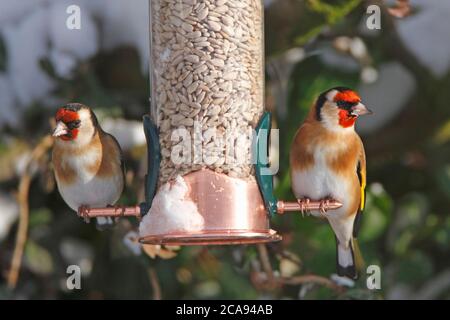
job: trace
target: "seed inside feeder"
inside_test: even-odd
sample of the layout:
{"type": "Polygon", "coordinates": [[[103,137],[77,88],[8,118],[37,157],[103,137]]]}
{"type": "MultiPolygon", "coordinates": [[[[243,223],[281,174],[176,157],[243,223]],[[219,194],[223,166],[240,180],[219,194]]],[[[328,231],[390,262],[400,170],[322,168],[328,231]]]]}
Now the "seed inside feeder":
{"type": "Polygon", "coordinates": [[[163,151],[159,179],[160,186],[179,175],[183,175],[202,168],[206,168],[238,178],[248,178],[252,173],[251,155],[251,129],[255,127],[264,110],[263,40],[262,35],[263,21],[261,0],[217,0],[205,1],[183,0],[151,0],[152,90],[152,115],[160,131],[160,143],[163,151]],[[190,147],[184,149],[184,153],[190,153],[182,164],[172,160],[174,147],[183,147],[189,142],[190,147]],[[191,142],[174,136],[174,132],[181,128],[187,130],[191,142]],[[210,138],[209,128],[216,128],[215,134],[210,138]]]}

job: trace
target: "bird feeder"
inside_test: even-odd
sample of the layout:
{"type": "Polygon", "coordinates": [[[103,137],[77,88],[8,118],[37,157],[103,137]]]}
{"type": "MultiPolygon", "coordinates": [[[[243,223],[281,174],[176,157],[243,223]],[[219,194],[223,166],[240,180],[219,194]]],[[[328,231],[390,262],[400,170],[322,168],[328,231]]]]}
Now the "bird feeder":
{"type": "MultiPolygon", "coordinates": [[[[264,108],[264,63],[263,6],[261,0],[151,0],[150,5],[150,32],[151,54],[150,61],[151,97],[150,115],[144,117],[144,126],[148,147],[148,173],[145,180],[145,202],[135,207],[93,208],[78,213],[85,217],[112,216],[134,216],[141,219],[140,232],[140,242],[152,244],[192,245],[261,243],[280,240],[280,236],[269,226],[270,216],[287,211],[312,210],[320,208],[318,202],[302,203],[277,201],[273,194],[272,176],[269,169],[268,152],[271,124],[271,116],[264,108]]],[[[338,202],[330,202],[326,209],[334,209],[341,206],[338,202]]]]}

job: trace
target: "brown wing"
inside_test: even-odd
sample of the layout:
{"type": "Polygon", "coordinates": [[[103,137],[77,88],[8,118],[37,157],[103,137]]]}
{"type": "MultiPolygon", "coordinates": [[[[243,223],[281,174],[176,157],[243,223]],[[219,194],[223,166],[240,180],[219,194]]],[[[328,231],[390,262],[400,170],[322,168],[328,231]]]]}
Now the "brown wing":
{"type": "Polygon", "coordinates": [[[125,185],[125,181],[126,169],[123,154],[123,152],[116,138],[112,135],[104,131],[103,132],[104,136],[111,141],[114,146],[115,146],[117,151],[119,154],[120,165],[123,177],[124,187],[125,185]]]}
{"type": "Polygon", "coordinates": [[[314,164],[314,158],[312,153],[308,152],[307,147],[307,143],[311,138],[312,140],[311,125],[307,123],[301,126],[297,132],[295,136],[291,147],[290,154],[290,170],[303,170],[314,164]]]}

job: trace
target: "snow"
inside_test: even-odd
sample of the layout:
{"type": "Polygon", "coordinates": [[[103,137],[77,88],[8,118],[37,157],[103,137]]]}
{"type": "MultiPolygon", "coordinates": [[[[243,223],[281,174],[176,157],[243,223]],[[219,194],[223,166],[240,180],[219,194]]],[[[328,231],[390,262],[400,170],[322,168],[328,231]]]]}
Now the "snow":
{"type": "Polygon", "coordinates": [[[355,286],[355,282],[352,280],[346,277],[342,277],[336,274],[332,274],[330,278],[334,282],[338,285],[341,286],[343,286],[351,288],[355,286]]]}
{"type": "Polygon", "coordinates": [[[6,238],[12,226],[18,218],[19,214],[19,207],[16,201],[13,197],[9,195],[4,193],[0,193],[0,242],[6,238]]]}
{"type": "Polygon", "coordinates": [[[16,125],[22,112],[34,103],[38,101],[48,105],[55,100],[51,92],[55,87],[55,82],[42,69],[39,62],[43,59],[49,59],[53,66],[57,75],[64,78],[70,79],[72,72],[79,63],[94,56],[101,50],[111,50],[120,46],[128,45],[136,48],[140,54],[143,75],[148,73],[149,48],[148,7],[148,0],[134,0],[131,6],[129,2],[118,0],[28,0],[14,1],[0,1],[0,37],[4,42],[7,52],[6,72],[0,72],[0,129],[6,124],[16,125]],[[81,10],[81,30],[69,30],[66,26],[66,20],[70,15],[65,11],[69,5],[78,5],[81,10]],[[13,104],[15,112],[8,112],[13,104]]]}
{"type": "Polygon", "coordinates": [[[91,15],[89,11],[84,9],[84,6],[80,5],[81,25],[81,29],[68,29],[66,26],[66,22],[68,15],[66,12],[67,7],[73,3],[73,0],[54,3],[49,9],[49,28],[50,40],[53,46],[62,52],[69,52],[79,59],[86,59],[97,53],[98,49],[98,32],[91,15]]]}
{"type": "Polygon", "coordinates": [[[373,83],[361,84],[357,90],[362,98],[362,102],[370,109],[374,111],[374,115],[361,117],[358,121],[357,127],[359,132],[364,133],[369,133],[377,130],[390,121],[406,106],[408,101],[416,89],[416,81],[411,73],[400,64],[396,62],[391,62],[383,64],[379,67],[377,80],[373,83]]]}
{"type": "Polygon", "coordinates": [[[7,23],[12,23],[21,17],[29,13],[39,6],[48,0],[21,0],[19,1],[3,1],[0,5],[0,26],[1,26],[7,23]]]}
{"type": "MultiPolygon", "coordinates": [[[[15,161],[14,172],[16,176],[22,176],[25,172],[32,156],[31,151],[26,151],[18,156],[15,161]]],[[[28,169],[31,176],[33,176],[39,169],[38,164],[34,163],[33,161],[28,169]]]]}
{"type": "Polygon", "coordinates": [[[0,74],[0,127],[6,124],[13,126],[17,125],[18,121],[18,111],[15,107],[15,98],[12,92],[11,81],[7,76],[0,74]]]}
{"type": "Polygon", "coordinates": [[[442,77],[446,75],[450,68],[450,21],[448,18],[450,14],[450,1],[434,0],[421,1],[417,0],[411,2],[414,7],[418,7],[418,13],[398,21],[398,29],[399,35],[405,45],[417,59],[433,73],[437,77],[442,77]]]}
{"type": "Polygon", "coordinates": [[[160,187],[152,203],[152,206],[147,214],[145,215],[140,224],[139,231],[141,237],[150,235],[167,234],[176,232],[189,231],[189,232],[202,230],[204,226],[204,222],[203,218],[198,211],[196,204],[187,198],[189,189],[185,181],[181,176],[177,176],[175,180],[167,183],[160,187]]]}
{"type": "Polygon", "coordinates": [[[149,13],[148,0],[133,0],[133,5],[126,1],[120,0],[107,0],[108,7],[103,16],[104,30],[107,30],[102,41],[103,47],[108,50],[123,45],[131,45],[137,48],[140,54],[142,71],[144,73],[148,73],[149,59],[149,13]]]}
{"type": "MultiPolygon", "coordinates": [[[[51,91],[55,86],[54,81],[48,77],[39,65],[42,58],[50,59],[58,75],[68,79],[80,61],[88,59],[102,50],[111,50],[123,45],[129,45],[137,48],[141,58],[142,72],[147,75],[149,54],[148,0],[135,0],[131,6],[129,2],[121,0],[98,0],[94,1],[84,0],[28,0],[14,1],[0,1],[0,32],[7,50],[7,71],[0,73],[0,128],[7,124],[16,125],[22,112],[36,101],[48,103],[51,99],[51,91]],[[68,30],[65,26],[65,20],[68,16],[65,10],[70,3],[81,7],[82,30],[68,30]]],[[[437,77],[442,77],[450,71],[450,22],[447,18],[450,14],[450,2],[439,0],[413,0],[412,5],[418,8],[414,14],[406,18],[397,20],[399,34],[404,43],[414,56],[437,77]]],[[[332,64],[339,64],[349,69],[355,68],[355,61],[345,60],[329,51],[325,51],[323,57],[326,62],[332,64]]],[[[269,6],[273,1],[267,0],[264,5],[269,6]]],[[[391,111],[397,110],[397,105],[391,111]]],[[[377,112],[377,118],[382,114],[377,112]]],[[[378,81],[372,85],[377,86],[378,81]]]]}
{"type": "Polygon", "coordinates": [[[62,240],[59,246],[59,251],[65,262],[69,265],[76,265],[80,267],[82,276],[89,276],[92,270],[93,264],[94,255],[94,251],[90,243],[76,238],[68,237],[62,240]]]}
{"type": "Polygon", "coordinates": [[[129,150],[136,146],[144,145],[146,144],[146,140],[143,128],[142,122],[138,121],[132,121],[121,119],[114,119],[108,118],[102,121],[102,128],[107,132],[113,135],[118,141],[123,151],[129,150]]]}
{"type": "Polygon", "coordinates": [[[70,78],[70,76],[77,64],[75,57],[69,54],[67,54],[56,49],[52,49],[49,58],[51,62],[54,67],[55,73],[59,76],[63,78],[70,78]]]}
{"type": "MultiPolygon", "coordinates": [[[[66,20],[68,16],[66,12],[67,7],[73,3],[73,1],[58,1],[49,7],[49,39],[53,47],[53,57],[57,59],[52,60],[57,66],[61,65],[65,67],[56,67],[57,72],[64,71],[59,75],[67,76],[72,69],[67,67],[68,61],[76,59],[82,60],[90,58],[98,52],[98,32],[92,17],[89,12],[80,3],[81,17],[81,28],[71,30],[66,27],[66,20]]],[[[73,65],[75,63],[69,62],[73,65]]]]}
{"type": "Polygon", "coordinates": [[[130,231],[125,235],[123,239],[123,243],[127,249],[129,249],[134,255],[139,256],[142,252],[142,246],[137,239],[139,238],[139,237],[138,233],[134,231],[130,231]]]}
{"type": "Polygon", "coordinates": [[[13,90],[19,103],[26,106],[31,104],[33,101],[44,97],[54,86],[52,82],[46,74],[40,68],[40,60],[46,56],[48,51],[48,11],[43,8],[39,8],[31,13],[28,17],[15,26],[9,25],[3,29],[3,36],[6,44],[7,54],[7,71],[11,81],[13,90]]]}

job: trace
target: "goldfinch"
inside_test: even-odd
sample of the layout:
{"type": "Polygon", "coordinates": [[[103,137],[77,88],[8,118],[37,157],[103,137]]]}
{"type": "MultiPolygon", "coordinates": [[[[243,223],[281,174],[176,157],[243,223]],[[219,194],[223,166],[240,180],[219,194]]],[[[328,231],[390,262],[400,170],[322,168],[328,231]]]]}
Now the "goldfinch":
{"type": "MultiPolygon", "coordinates": [[[[102,130],[93,111],[87,106],[76,103],[71,103],[58,109],[55,116],[56,126],[53,132],[55,139],[52,156],[52,160],[58,189],[62,197],[69,207],[79,213],[84,209],[91,207],[103,207],[115,205],[123,191],[125,174],[121,148],[115,138],[102,130]]],[[[112,219],[100,217],[97,220],[97,226],[102,229],[112,224],[112,219]]]]}
{"type": "Polygon", "coordinates": [[[359,95],[354,91],[345,87],[335,87],[320,94],[306,119],[295,135],[290,152],[290,173],[293,192],[302,207],[312,199],[321,201],[321,210],[309,214],[327,219],[335,234],[337,245],[337,272],[339,276],[345,276],[352,279],[357,279],[362,260],[356,241],[361,215],[365,205],[366,165],[364,146],[354,127],[358,117],[372,112],[362,104],[359,95]],[[325,204],[331,199],[339,201],[343,204],[341,208],[327,212],[325,204]]]}

